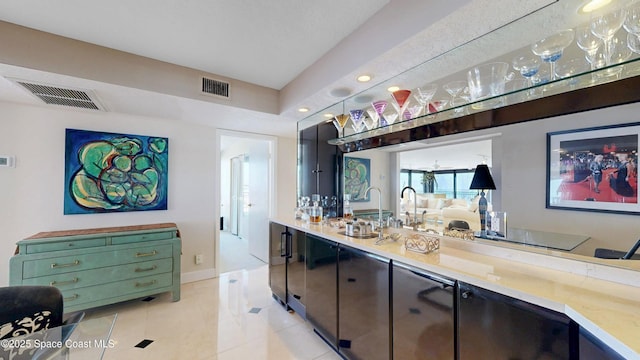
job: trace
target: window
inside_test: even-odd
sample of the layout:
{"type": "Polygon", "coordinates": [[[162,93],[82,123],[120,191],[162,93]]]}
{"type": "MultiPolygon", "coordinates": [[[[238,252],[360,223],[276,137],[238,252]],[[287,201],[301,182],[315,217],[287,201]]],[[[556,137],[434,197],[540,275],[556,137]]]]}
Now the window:
{"type": "MultiPolygon", "coordinates": [[[[433,192],[440,194],[445,194],[447,198],[454,198],[471,199],[477,195],[477,191],[468,189],[474,174],[474,170],[445,170],[441,171],[434,171],[436,184],[433,192]]],[[[427,193],[427,185],[422,183],[422,178],[428,171],[419,170],[402,169],[400,175],[400,190],[406,186],[410,186],[415,189],[417,193],[427,193]]]]}

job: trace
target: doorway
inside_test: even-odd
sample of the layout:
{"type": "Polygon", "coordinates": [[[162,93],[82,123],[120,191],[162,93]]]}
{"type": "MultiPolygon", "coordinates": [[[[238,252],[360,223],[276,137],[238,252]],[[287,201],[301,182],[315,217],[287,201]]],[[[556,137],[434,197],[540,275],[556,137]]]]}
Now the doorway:
{"type": "Polygon", "coordinates": [[[219,274],[227,272],[254,268],[268,263],[268,219],[273,213],[273,204],[275,184],[275,153],[277,142],[275,137],[229,131],[219,131],[219,173],[220,225],[217,230],[216,255],[216,272],[219,274]]]}

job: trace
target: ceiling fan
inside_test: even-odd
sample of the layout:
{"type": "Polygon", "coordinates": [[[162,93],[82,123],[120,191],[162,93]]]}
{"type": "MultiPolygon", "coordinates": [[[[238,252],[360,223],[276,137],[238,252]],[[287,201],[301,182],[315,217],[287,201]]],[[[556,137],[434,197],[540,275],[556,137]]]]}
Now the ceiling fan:
{"type": "Polygon", "coordinates": [[[430,166],[419,169],[422,170],[435,171],[442,170],[451,169],[454,167],[450,166],[443,166],[438,163],[438,159],[433,162],[435,163],[430,166]]]}

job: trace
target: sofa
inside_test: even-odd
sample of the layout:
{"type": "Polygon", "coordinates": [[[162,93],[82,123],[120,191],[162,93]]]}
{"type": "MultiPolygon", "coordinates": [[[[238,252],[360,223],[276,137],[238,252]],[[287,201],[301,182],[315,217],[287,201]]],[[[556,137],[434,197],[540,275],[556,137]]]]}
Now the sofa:
{"type": "MultiPolygon", "coordinates": [[[[479,196],[471,200],[461,199],[451,199],[446,197],[446,194],[438,194],[429,193],[425,194],[417,194],[416,200],[418,220],[421,220],[423,212],[426,223],[435,222],[439,225],[446,226],[453,220],[462,220],[467,222],[472,230],[476,231],[480,231],[480,217],[478,211],[478,206],[479,196]]],[[[413,199],[406,199],[401,199],[401,217],[406,223],[406,214],[407,212],[413,217],[414,206],[413,199]]],[[[489,205],[488,210],[492,207],[489,205]]]]}

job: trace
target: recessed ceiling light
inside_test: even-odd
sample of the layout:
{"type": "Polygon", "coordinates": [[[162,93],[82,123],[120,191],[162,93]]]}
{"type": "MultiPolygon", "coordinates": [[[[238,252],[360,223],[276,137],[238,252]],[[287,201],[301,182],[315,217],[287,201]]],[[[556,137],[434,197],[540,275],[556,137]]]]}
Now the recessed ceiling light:
{"type": "Polygon", "coordinates": [[[392,86],[386,89],[390,92],[394,92],[400,90],[400,87],[398,86],[392,86]]]}
{"type": "Polygon", "coordinates": [[[334,117],[335,117],[335,115],[331,113],[325,113],[323,116],[328,119],[330,119],[334,117]]]}
{"type": "Polygon", "coordinates": [[[307,107],[302,107],[297,110],[302,113],[305,113],[311,110],[307,107]]]}
{"type": "Polygon", "coordinates": [[[372,76],[364,74],[357,77],[357,81],[362,82],[367,82],[371,80],[372,78],[372,76]]]}
{"type": "Polygon", "coordinates": [[[580,8],[579,13],[589,13],[601,8],[609,4],[613,0],[591,0],[587,1],[585,5],[584,5],[580,8]]]}

